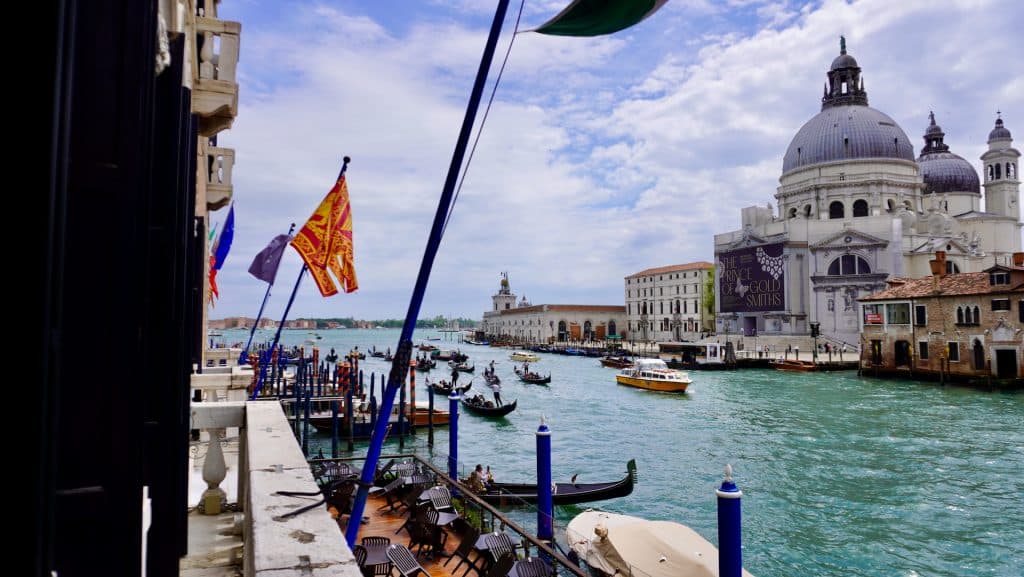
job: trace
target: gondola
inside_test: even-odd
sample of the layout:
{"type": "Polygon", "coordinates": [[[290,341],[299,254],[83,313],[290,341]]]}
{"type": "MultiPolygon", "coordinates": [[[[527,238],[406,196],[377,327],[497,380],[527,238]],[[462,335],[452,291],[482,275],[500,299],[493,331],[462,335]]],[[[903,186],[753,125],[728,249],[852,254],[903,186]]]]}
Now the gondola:
{"type": "MultiPolygon", "coordinates": [[[[449,381],[442,381],[437,383],[429,382],[427,384],[427,388],[433,391],[435,395],[440,395],[449,396],[452,392],[453,387],[449,381]]],[[[460,394],[467,392],[472,387],[472,380],[464,385],[455,387],[460,394]]]]}
{"type": "MultiPolygon", "coordinates": [[[[627,464],[627,476],[618,481],[601,483],[554,483],[552,497],[553,505],[566,505],[591,502],[626,496],[632,493],[637,476],[635,460],[631,459],[627,464]]],[[[495,506],[513,506],[521,503],[537,503],[537,484],[502,483],[497,482],[492,484],[487,492],[476,496],[495,506]]]]}
{"type": "Polygon", "coordinates": [[[423,372],[427,372],[436,367],[436,362],[432,360],[421,357],[422,358],[416,359],[415,370],[423,372]]]}
{"type": "Polygon", "coordinates": [[[475,395],[477,396],[462,399],[462,403],[466,410],[476,415],[488,417],[503,417],[515,410],[517,405],[517,400],[496,407],[492,401],[485,401],[483,395],[475,395]]]}
{"type": "Polygon", "coordinates": [[[469,365],[465,362],[461,362],[449,361],[448,366],[452,369],[462,372],[473,373],[475,370],[475,365],[469,365]]]}
{"type": "Polygon", "coordinates": [[[515,370],[521,381],[532,384],[548,385],[551,381],[551,374],[545,377],[533,372],[524,372],[517,368],[515,370]]]}

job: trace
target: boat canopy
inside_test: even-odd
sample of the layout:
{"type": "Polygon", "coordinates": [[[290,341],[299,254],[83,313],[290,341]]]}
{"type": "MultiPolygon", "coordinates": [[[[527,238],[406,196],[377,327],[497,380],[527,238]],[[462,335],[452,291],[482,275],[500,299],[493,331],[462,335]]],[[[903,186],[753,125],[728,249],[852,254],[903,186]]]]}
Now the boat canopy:
{"type": "MultiPolygon", "coordinates": [[[[573,519],[566,530],[569,544],[587,564],[610,575],[618,572],[622,575],[643,575],[647,577],[716,577],[718,573],[718,551],[715,546],[689,527],[675,522],[652,520],[588,509],[573,519]],[[602,537],[594,531],[599,525],[608,530],[606,536],[602,537]]],[[[744,577],[752,577],[745,569],[744,577]]]]}

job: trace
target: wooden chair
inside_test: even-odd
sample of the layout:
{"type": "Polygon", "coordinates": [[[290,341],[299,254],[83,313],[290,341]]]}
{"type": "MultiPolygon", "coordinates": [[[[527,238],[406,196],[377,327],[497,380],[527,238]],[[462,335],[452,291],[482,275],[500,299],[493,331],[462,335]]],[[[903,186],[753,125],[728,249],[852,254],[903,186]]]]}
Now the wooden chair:
{"type": "Polygon", "coordinates": [[[404,494],[402,491],[404,481],[400,476],[387,484],[381,491],[377,491],[376,495],[385,497],[386,503],[377,509],[382,510],[386,508],[393,512],[399,504],[404,494]]]}
{"type": "Polygon", "coordinates": [[[396,544],[388,546],[386,553],[388,558],[403,577],[412,577],[422,573],[427,577],[431,577],[429,573],[422,567],[409,549],[401,545],[396,544]]]}
{"type": "Polygon", "coordinates": [[[515,563],[515,556],[511,553],[507,553],[503,555],[488,569],[485,577],[506,577],[509,573],[515,563]]]}
{"type": "Polygon", "coordinates": [[[389,537],[379,536],[366,536],[361,539],[362,546],[363,545],[371,546],[375,545],[386,546],[391,544],[389,537]]]}
{"type": "Polygon", "coordinates": [[[538,558],[527,558],[516,561],[514,565],[516,573],[519,577],[549,577],[550,573],[550,567],[542,560],[538,558]]]}
{"type": "Polygon", "coordinates": [[[435,510],[439,511],[450,510],[454,510],[454,506],[451,500],[451,494],[446,486],[436,487],[431,496],[431,502],[435,510]]]}
{"type": "Polygon", "coordinates": [[[485,537],[485,541],[487,545],[489,554],[494,564],[503,556],[507,554],[512,556],[515,561],[515,545],[507,533],[498,533],[496,534],[490,534],[485,537]]]}
{"type": "Polygon", "coordinates": [[[462,576],[465,577],[471,569],[476,571],[479,576],[483,567],[483,559],[481,553],[474,547],[480,535],[480,531],[475,527],[471,525],[463,534],[459,545],[443,565],[447,566],[452,560],[458,557],[459,561],[452,571],[453,576],[463,564],[469,565],[462,576]]]}

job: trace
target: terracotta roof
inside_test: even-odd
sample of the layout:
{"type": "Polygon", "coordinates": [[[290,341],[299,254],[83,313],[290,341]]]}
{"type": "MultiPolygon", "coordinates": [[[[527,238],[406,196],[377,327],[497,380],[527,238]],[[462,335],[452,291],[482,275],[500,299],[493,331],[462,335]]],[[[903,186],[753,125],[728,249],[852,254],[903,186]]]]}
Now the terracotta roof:
{"type": "MultiPolygon", "coordinates": [[[[1008,285],[991,286],[988,272],[983,272],[945,275],[939,279],[939,294],[943,296],[950,296],[1015,292],[1024,292],[1024,284],[1018,282],[1016,286],[1008,285]]],[[[918,298],[936,296],[933,276],[914,279],[889,279],[890,287],[884,290],[860,299],[860,301],[867,301],[918,298]]]]}
{"type": "Polygon", "coordinates": [[[714,265],[712,263],[704,261],[690,263],[673,265],[648,269],[630,275],[624,278],[635,278],[643,276],[647,276],[675,272],[679,272],[693,270],[703,270],[712,269],[714,265]]]}

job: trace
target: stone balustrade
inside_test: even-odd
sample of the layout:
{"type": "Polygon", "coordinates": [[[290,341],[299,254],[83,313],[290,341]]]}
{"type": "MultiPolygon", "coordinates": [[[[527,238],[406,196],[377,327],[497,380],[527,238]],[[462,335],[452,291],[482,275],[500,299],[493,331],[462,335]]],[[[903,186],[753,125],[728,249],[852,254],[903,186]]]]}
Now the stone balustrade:
{"type": "Polygon", "coordinates": [[[207,197],[207,208],[211,211],[219,210],[230,203],[233,194],[232,173],[235,155],[234,149],[214,146],[208,146],[207,151],[207,181],[206,185],[207,197]]]}
{"type": "Polygon", "coordinates": [[[193,108],[200,118],[200,134],[210,137],[230,127],[237,113],[238,105],[238,85],[236,79],[236,72],[239,55],[239,40],[241,25],[237,22],[220,20],[214,17],[197,16],[195,20],[196,30],[195,55],[197,53],[193,99],[193,108]]]}
{"type": "MultiPolygon", "coordinates": [[[[228,473],[220,441],[225,430],[238,428],[237,477],[237,509],[242,515],[242,574],[248,577],[298,577],[304,575],[336,575],[346,577],[361,577],[361,573],[338,525],[325,507],[317,507],[297,515],[286,517],[281,516],[313,502],[317,497],[298,497],[279,495],[277,491],[314,492],[319,490],[279,402],[198,402],[191,405],[191,426],[209,432],[209,439],[201,475],[207,486],[197,509],[206,516],[223,512],[226,505],[222,484],[228,473]]],[[[216,550],[218,543],[190,543],[190,556],[202,557],[205,550],[216,550]]],[[[223,375],[217,375],[210,381],[223,380],[223,375]]]]}

